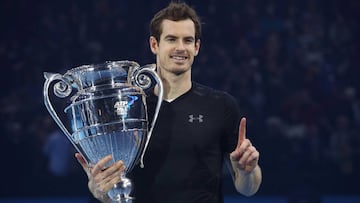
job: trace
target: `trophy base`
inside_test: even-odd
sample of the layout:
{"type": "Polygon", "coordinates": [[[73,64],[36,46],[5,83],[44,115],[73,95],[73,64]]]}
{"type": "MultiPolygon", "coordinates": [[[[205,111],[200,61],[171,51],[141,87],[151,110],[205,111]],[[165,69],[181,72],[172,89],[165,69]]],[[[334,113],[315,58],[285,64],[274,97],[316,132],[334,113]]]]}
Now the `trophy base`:
{"type": "Polygon", "coordinates": [[[132,203],[132,201],[134,198],[130,196],[131,188],[132,190],[132,185],[130,179],[126,178],[124,174],[121,175],[121,180],[119,183],[115,184],[113,188],[108,192],[109,197],[112,199],[112,202],[117,203],[132,203]]]}
{"type": "Polygon", "coordinates": [[[110,203],[132,203],[134,199],[135,198],[130,197],[124,198],[126,197],[122,197],[116,200],[112,200],[112,202],[110,203]]]}

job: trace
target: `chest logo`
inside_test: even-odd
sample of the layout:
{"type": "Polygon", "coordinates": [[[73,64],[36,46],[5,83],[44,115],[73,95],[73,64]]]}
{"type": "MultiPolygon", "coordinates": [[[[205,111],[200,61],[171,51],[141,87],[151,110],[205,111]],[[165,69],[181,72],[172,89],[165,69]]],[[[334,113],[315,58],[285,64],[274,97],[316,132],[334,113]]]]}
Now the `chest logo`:
{"type": "Polygon", "coordinates": [[[192,114],[190,115],[189,116],[188,122],[189,120],[190,123],[194,123],[192,122],[196,121],[200,123],[201,123],[205,120],[203,120],[204,116],[200,114],[200,115],[197,116],[197,117],[192,114]]]}

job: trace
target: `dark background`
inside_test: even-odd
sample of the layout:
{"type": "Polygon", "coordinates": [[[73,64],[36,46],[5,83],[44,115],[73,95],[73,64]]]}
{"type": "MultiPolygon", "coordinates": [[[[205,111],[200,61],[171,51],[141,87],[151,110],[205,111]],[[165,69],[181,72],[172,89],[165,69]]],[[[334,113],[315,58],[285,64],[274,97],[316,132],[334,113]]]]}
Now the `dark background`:
{"type": "MultiPolygon", "coordinates": [[[[360,126],[359,67],[359,22],[360,0],[247,0],[197,1],[186,1],[196,9],[204,22],[201,49],[193,68],[193,80],[228,92],[235,96],[248,121],[247,134],[260,152],[260,162],[263,172],[263,182],[257,196],[283,196],[290,200],[315,199],[328,195],[360,195],[359,178],[360,126]]],[[[44,81],[43,71],[63,73],[68,69],[84,64],[97,63],[109,60],[134,60],[143,65],[155,61],[148,47],[148,24],[155,12],[167,5],[168,1],[126,0],[85,0],[81,1],[65,0],[58,1],[2,0],[0,4],[0,75],[1,95],[0,99],[1,145],[1,184],[0,197],[8,198],[27,197],[59,197],[88,196],[86,176],[73,156],[73,150],[64,136],[60,135],[43,104],[42,90],[44,81]],[[49,168],[50,163],[56,163],[55,170],[49,168]]],[[[235,193],[227,173],[223,189],[227,195],[235,193]]]]}

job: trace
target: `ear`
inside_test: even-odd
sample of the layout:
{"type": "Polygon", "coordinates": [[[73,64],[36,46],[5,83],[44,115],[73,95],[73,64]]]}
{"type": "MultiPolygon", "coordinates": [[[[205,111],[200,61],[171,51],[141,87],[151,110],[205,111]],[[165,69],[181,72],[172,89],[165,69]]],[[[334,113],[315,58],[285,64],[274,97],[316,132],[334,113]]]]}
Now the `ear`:
{"type": "Polygon", "coordinates": [[[197,56],[199,52],[200,48],[200,43],[201,45],[200,40],[201,39],[198,39],[195,44],[195,56],[197,56]]]}
{"type": "Polygon", "coordinates": [[[158,47],[158,43],[155,37],[151,36],[150,35],[149,41],[149,45],[151,50],[153,54],[157,54],[158,47]]]}

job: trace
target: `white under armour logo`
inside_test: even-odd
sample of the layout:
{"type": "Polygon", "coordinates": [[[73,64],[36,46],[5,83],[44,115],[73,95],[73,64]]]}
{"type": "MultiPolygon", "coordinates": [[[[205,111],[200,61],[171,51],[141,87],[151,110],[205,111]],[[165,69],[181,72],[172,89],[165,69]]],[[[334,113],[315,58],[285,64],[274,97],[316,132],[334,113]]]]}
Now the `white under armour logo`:
{"type": "Polygon", "coordinates": [[[191,114],[190,116],[189,114],[189,120],[188,121],[192,123],[196,120],[200,123],[203,122],[203,115],[199,115],[198,117],[193,117],[195,116],[191,114]]]}

